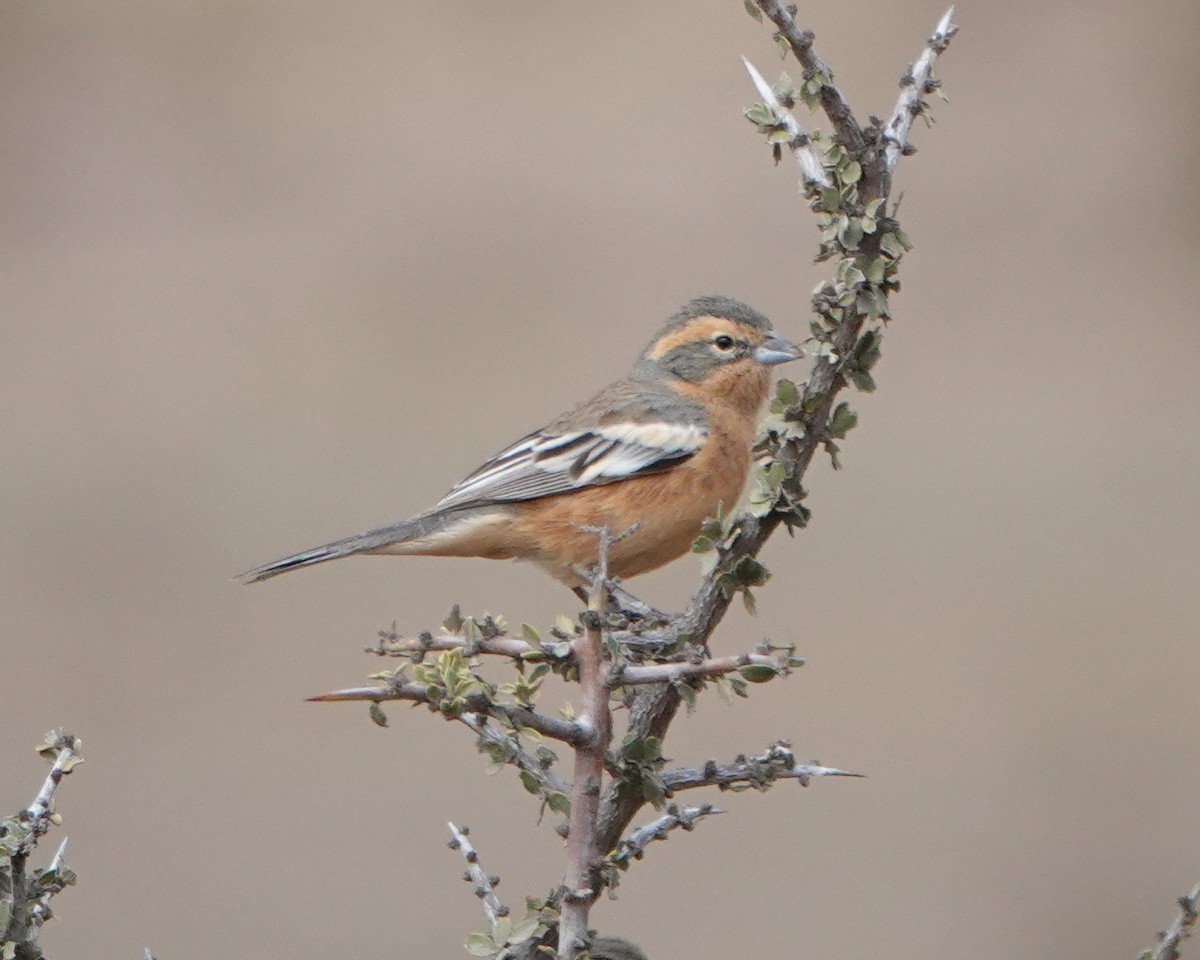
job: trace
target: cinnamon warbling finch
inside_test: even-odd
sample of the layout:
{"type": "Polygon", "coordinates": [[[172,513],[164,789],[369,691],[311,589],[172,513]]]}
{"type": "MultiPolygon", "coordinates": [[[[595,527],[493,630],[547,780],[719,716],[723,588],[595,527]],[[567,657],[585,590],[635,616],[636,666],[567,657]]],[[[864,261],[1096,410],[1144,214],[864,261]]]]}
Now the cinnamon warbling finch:
{"type": "Polygon", "coordinates": [[[624,579],[656,568],[688,552],[705,520],[735,507],[749,472],[758,412],[770,388],[771,367],[800,357],[802,350],[774,332],[769,319],[742,303],[718,295],[692,299],[670,318],[638,358],[630,374],[540,429],[505,448],[456,485],[433,507],[406,520],[310,549],[248,571],[240,579],[253,583],[295,569],[355,554],[461,556],[531,560],[573,588],[584,582],[583,572],[597,561],[600,528],[615,536],[633,530],[609,546],[609,572],[624,579]]]}

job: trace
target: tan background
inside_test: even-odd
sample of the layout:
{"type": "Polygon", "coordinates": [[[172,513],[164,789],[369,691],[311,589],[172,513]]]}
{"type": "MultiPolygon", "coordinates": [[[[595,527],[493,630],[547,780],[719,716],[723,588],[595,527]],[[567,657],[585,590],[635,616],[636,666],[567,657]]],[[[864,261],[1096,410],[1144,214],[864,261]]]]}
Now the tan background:
{"type": "MultiPolygon", "coordinates": [[[[454,957],[481,916],[442,840],[446,818],[466,820],[509,901],[550,888],[562,862],[557,841],[508,773],[491,779],[462,731],[395,707],[389,731],[370,725],[364,708],[305,705],[304,696],[359,681],[380,665],[359,652],[380,625],[433,626],[452,601],[544,625],[575,604],[549,580],[521,567],[465,561],[354,560],[245,589],[228,578],[252,564],[421,509],[493,450],[623,370],[659,321],[687,297],[712,290],[744,297],[802,336],[815,240],[788,166],[775,170],[740,110],[753,99],[736,57],[745,52],[773,77],[779,65],[767,33],[734,2],[189,3],[9,1],[0,8],[0,271],[0,619],[4,682],[0,798],[6,811],[28,802],[44,771],[29,747],[52,725],[83,734],[88,761],[60,798],[82,884],[64,896],[46,943],[55,958],[203,958],[454,957]]],[[[712,696],[676,732],[668,752],[683,761],[729,756],[790,735],[801,755],[869,773],[870,778],[720,798],[731,814],[654,849],[596,921],[641,942],[652,957],[1132,957],[1172,915],[1174,897],[1199,878],[1195,713],[1198,576],[1195,234],[1199,8],[1193,3],[1017,2],[963,4],[963,32],[943,64],[951,100],[901,172],[905,224],[914,240],[874,396],[853,398],[862,416],[836,476],[824,464],[810,476],[815,524],[795,542],[773,542],[759,619],[731,617],[716,646],[732,651],[765,636],[795,639],[810,666],[731,709],[712,696]]],[[[942,10],[936,3],[856,0],[803,13],[861,116],[890,110],[898,75],[942,10]]],[[[688,559],[636,586],[663,606],[680,603],[697,571],[688,559]]]]}

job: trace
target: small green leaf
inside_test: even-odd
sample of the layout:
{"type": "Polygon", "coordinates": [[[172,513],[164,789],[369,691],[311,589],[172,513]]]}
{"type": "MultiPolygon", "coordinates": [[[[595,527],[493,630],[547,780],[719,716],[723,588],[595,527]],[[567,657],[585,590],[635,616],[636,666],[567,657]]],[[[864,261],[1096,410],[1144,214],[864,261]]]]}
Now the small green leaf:
{"type": "Polygon", "coordinates": [[[571,809],[571,803],[570,799],[567,795],[560,792],[551,792],[546,795],[546,802],[548,807],[554,812],[565,816],[569,816],[571,809]]]}
{"type": "Polygon", "coordinates": [[[873,392],[876,388],[876,384],[874,379],[871,374],[864,370],[860,369],[856,369],[847,371],[847,376],[856,388],[863,392],[868,393],[873,392]]]}
{"type": "MultiPolygon", "coordinates": [[[[845,284],[847,288],[854,288],[862,285],[865,281],[865,274],[855,265],[853,261],[847,259],[840,262],[838,269],[839,279],[845,284]]],[[[852,294],[849,302],[853,302],[853,294],[852,294]]]]}
{"type": "Polygon", "coordinates": [[[744,6],[748,14],[761,24],[763,16],[762,12],[752,0],[745,0],[744,6]]]}
{"type": "Polygon", "coordinates": [[[521,782],[527,792],[534,795],[538,794],[541,786],[540,782],[536,776],[527,770],[521,770],[519,776],[521,782]]]}
{"type": "Polygon", "coordinates": [[[378,702],[372,701],[369,707],[369,715],[372,722],[381,727],[388,727],[388,720],[386,714],[378,702]]]}
{"type": "Polygon", "coordinates": [[[838,235],[839,240],[847,250],[853,250],[857,248],[863,237],[863,230],[858,218],[842,218],[844,222],[839,226],[838,235]]]}
{"type": "Polygon", "coordinates": [[[883,282],[886,276],[887,262],[885,258],[879,257],[869,261],[864,272],[868,282],[872,284],[877,285],[883,282]]]}
{"type": "Polygon", "coordinates": [[[796,88],[794,83],[790,77],[786,72],[781,72],[780,76],[771,86],[772,90],[778,98],[782,99],[789,98],[795,95],[796,88]]]}
{"type": "Polygon", "coordinates": [[[760,102],[754,104],[742,111],[747,120],[756,125],[761,133],[766,133],[779,126],[779,119],[769,105],[760,102]]]}
{"type": "Polygon", "coordinates": [[[776,388],[776,397],[780,402],[784,408],[790,407],[796,404],[799,400],[799,394],[797,386],[794,381],[785,378],[777,381],[776,388]]]}
{"type": "Polygon", "coordinates": [[[862,168],[858,161],[854,160],[850,160],[845,166],[839,169],[840,177],[843,183],[850,184],[858,183],[862,176],[862,168]]]}
{"type": "Polygon", "coordinates": [[[657,809],[661,808],[665,802],[665,787],[661,778],[657,774],[646,771],[642,775],[642,793],[646,801],[657,809]]]}
{"type": "Polygon", "coordinates": [[[829,424],[829,433],[836,438],[845,438],[846,434],[857,424],[857,415],[852,411],[847,403],[842,402],[835,408],[829,424]]]}
{"type": "Polygon", "coordinates": [[[742,665],[738,669],[739,675],[747,681],[753,683],[765,683],[775,678],[778,674],[778,670],[769,664],[751,663],[742,665]]]}
{"type": "Polygon", "coordinates": [[[749,557],[742,557],[731,572],[735,577],[738,584],[745,587],[752,586],[763,586],[770,577],[770,572],[761,562],[749,557]]]}
{"type": "Polygon", "coordinates": [[[463,620],[459,605],[455,603],[446,617],[443,622],[443,626],[449,634],[457,634],[461,629],[463,625],[463,620]]]}
{"type": "Polygon", "coordinates": [[[482,933],[472,933],[465,939],[465,948],[470,955],[480,957],[493,957],[497,952],[497,946],[489,935],[482,933]]]}
{"type": "Polygon", "coordinates": [[[507,939],[508,944],[519,944],[529,939],[537,933],[541,923],[541,918],[536,914],[532,914],[515,923],[507,939]]]}

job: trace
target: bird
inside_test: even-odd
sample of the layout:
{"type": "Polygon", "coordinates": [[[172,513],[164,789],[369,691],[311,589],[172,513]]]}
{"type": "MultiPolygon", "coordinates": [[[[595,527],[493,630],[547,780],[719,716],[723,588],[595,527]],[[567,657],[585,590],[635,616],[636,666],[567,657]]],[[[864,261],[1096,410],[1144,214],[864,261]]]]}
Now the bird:
{"type": "Polygon", "coordinates": [[[437,504],[411,518],[318,546],[249,570],[236,578],[247,584],[350,555],[423,555],[528,560],[577,591],[589,583],[600,557],[600,531],[606,532],[608,575],[621,580],[656,569],[689,551],[705,521],[733,511],[750,470],[758,413],[771,387],[771,367],[803,356],[802,349],[776,332],[769,318],[738,300],[723,296],[701,296],[688,302],[669,318],[638,357],[630,373],[543,427],[510,444],[452,487],[437,504]]]}

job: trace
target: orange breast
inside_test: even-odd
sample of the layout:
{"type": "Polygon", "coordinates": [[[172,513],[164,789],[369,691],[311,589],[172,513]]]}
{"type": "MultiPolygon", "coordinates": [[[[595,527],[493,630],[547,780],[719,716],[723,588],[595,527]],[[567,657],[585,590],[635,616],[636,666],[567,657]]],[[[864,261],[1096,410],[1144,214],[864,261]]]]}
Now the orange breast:
{"type": "Polygon", "coordinates": [[[754,432],[736,417],[721,417],[722,423],[714,423],[707,443],[695,456],[665,472],[575,491],[569,494],[514,505],[513,518],[506,532],[511,555],[534,560],[560,579],[573,585],[582,582],[572,568],[585,569],[597,562],[598,538],[581,530],[581,526],[605,528],[616,537],[638,525],[632,533],[612,546],[609,557],[611,574],[625,579],[656,568],[688,552],[704,520],[717,514],[720,508],[728,515],[738,501],[747,476],[754,432]]]}

